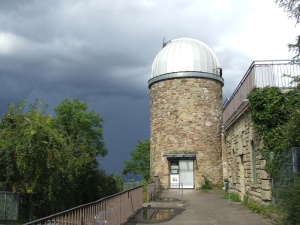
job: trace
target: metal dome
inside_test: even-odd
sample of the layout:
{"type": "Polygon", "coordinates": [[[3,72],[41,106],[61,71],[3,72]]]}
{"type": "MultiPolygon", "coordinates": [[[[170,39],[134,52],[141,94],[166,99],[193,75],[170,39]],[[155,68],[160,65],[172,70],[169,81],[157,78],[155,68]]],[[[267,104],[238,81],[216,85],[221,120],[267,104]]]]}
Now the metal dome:
{"type": "Polygon", "coordinates": [[[222,72],[220,66],[219,61],[214,52],[204,43],[196,39],[190,38],[179,38],[171,41],[166,44],[160,52],[156,56],[152,66],[152,71],[151,78],[148,83],[149,87],[153,83],[163,79],[168,79],[178,77],[206,77],[218,80],[223,83],[222,72]]]}

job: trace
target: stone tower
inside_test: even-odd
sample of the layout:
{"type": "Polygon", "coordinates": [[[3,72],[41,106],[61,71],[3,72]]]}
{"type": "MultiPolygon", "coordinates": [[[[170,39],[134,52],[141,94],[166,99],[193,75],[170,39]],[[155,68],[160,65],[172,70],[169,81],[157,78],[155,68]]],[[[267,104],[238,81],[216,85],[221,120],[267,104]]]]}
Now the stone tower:
{"type": "Polygon", "coordinates": [[[181,182],[184,188],[199,188],[204,180],[204,176],[214,183],[222,183],[221,142],[222,88],[223,84],[222,71],[217,58],[213,51],[205,44],[198,40],[190,38],[179,38],[166,43],[162,49],[157,55],[153,63],[152,70],[152,76],[148,83],[150,91],[150,162],[151,173],[152,177],[158,176],[162,183],[168,184],[172,187],[177,187],[181,182]]]}

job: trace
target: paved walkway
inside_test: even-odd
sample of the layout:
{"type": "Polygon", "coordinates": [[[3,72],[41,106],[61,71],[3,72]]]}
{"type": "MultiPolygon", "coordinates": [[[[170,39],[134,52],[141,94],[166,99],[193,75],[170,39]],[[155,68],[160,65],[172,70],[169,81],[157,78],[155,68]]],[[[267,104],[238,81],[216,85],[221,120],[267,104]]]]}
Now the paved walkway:
{"type": "MultiPolygon", "coordinates": [[[[240,204],[232,203],[228,200],[222,198],[224,191],[213,191],[206,193],[204,193],[199,190],[184,190],[184,195],[185,209],[181,213],[177,214],[174,218],[170,220],[165,222],[157,223],[155,224],[172,225],[269,225],[273,224],[271,220],[264,217],[258,214],[252,212],[247,208],[240,204]]],[[[145,223],[134,222],[136,221],[132,220],[126,223],[125,225],[140,225],[145,223]]]]}

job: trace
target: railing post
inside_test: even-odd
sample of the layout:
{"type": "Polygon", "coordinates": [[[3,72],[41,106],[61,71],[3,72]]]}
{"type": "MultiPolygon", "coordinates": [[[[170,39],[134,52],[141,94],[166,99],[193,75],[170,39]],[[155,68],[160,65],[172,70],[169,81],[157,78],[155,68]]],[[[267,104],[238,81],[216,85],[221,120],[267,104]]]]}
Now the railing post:
{"type": "Polygon", "coordinates": [[[183,204],[183,183],[181,183],[181,198],[183,204]]]}
{"type": "Polygon", "coordinates": [[[83,216],[83,211],[82,213],[83,209],[82,207],[80,210],[80,225],[84,225],[83,216]]]}

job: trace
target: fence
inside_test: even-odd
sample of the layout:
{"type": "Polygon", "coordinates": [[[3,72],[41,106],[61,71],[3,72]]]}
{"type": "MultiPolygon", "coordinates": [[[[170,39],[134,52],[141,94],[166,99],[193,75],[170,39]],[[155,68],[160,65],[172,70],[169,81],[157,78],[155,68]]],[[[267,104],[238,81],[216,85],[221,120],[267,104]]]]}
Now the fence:
{"type": "Polygon", "coordinates": [[[226,124],[238,109],[246,100],[248,95],[253,89],[257,87],[262,88],[268,86],[283,88],[291,88],[296,86],[296,83],[293,83],[293,77],[299,76],[300,72],[300,68],[299,64],[295,64],[290,60],[279,60],[275,61],[254,61],[249,68],[237,87],[230,98],[225,101],[223,105],[223,123],[226,124]]]}
{"type": "Polygon", "coordinates": [[[80,206],[37,220],[24,224],[27,225],[72,225],[70,224],[79,225],[100,225],[104,224],[109,225],[118,225],[124,222],[132,215],[143,206],[143,188],[144,187],[140,186],[108,197],[107,197],[94,202],[90,203],[80,206]]]}
{"type": "Polygon", "coordinates": [[[0,220],[18,220],[19,208],[19,195],[18,193],[8,192],[2,192],[1,190],[0,195],[0,220]]]}
{"type": "Polygon", "coordinates": [[[284,188],[290,184],[296,181],[296,179],[300,178],[300,147],[294,147],[289,150],[282,153],[282,155],[281,159],[282,159],[279,177],[278,179],[274,180],[274,187],[277,188],[284,188]]]}
{"type": "Polygon", "coordinates": [[[153,182],[148,185],[147,194],[148,203],[149,202],[155,201],[156,202],[183,202],[183,185],[182,183],[178,184],[175,186],[170,186],[170,184],[165,184],[157,183],[153,182]]]}

